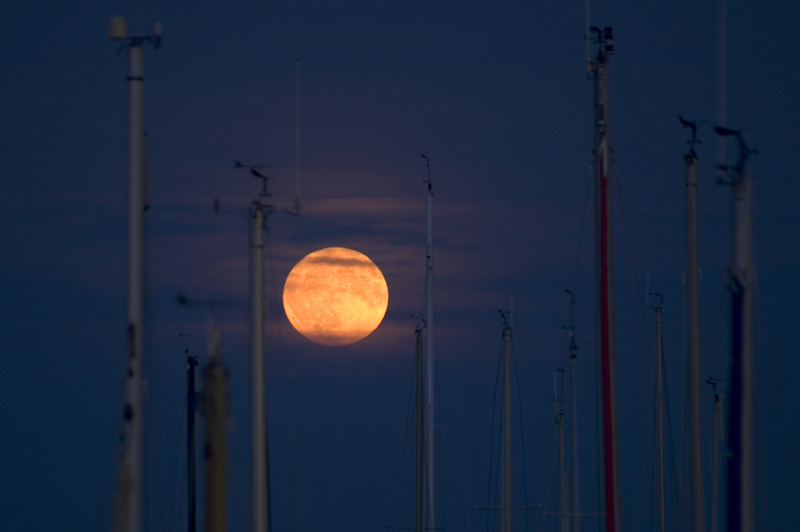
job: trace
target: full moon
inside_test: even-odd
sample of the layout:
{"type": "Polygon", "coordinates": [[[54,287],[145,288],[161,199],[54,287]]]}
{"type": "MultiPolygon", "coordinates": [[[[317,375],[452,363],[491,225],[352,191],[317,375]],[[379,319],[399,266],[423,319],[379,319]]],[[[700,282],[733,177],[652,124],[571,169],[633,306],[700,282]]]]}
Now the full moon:
{"type": "Polygon", "coordinates": [[[362,339],[374,331],[383,319],[388,305],[388,288],[382,272],[366,255],[350,249],[339,247],[329,247],[308,254],[294,266],[287,278],[283,293],[284,308],[289,321],[300,334],[317,343],[328,345],[347,345],[362,339]]]}

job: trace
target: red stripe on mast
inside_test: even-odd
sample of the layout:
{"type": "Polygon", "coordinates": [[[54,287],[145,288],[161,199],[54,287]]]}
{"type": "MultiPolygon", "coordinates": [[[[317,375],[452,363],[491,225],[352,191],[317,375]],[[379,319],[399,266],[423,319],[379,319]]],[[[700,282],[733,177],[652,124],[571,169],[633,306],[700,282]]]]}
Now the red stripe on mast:
{"type": "Polygon", "coordinates": [[[603,138],[598,158],[598,197],[599,268],[599,291],[601,342],[601,363],[603,432],[605,479],[605,496],[607,532],[616,532],[616,527],[615,450],[615,433],[613,421],[612,362],[612,332],[613,322],[611,266],[612,252],[611,248],[610,197],[610,180],[607,173],[607,142],[603,138]]]}

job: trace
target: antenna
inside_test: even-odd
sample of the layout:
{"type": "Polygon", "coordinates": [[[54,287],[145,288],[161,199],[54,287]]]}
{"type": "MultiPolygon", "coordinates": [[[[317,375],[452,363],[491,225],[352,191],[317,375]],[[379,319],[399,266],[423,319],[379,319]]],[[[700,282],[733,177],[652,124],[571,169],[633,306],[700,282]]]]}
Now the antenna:
{"type": "Polygon", "coordinates": [[[649,297],[648,299],[648,303],[647,307],[650,308],[656,309],[660,308],[663,304],[663,297],[660,293],[656,292],[650,292],[649,291],[648,296],[653,296],[658,298],[658,303],[654,305],[650,305],[649,302],[649,297]]]}
{"type": "Polygon", "coordinates": [[[589,0],[585,0],[585,32],[586,50],[587,68],[590,74],[591,72],[591,47],[590,24],[590,4],[589,0]]]}
{"type": "Polygon", "coordinates": [[[301,157],[300,115],[300,93],[301,65],[300,61],[296,59],[295,66],[295,202],[294,209],[298,214],[301,208],[300,191],[300,181],[301,169],[300,165],[301,157]]]}
{"type": "Polygon", "coordinates": [[[685,120],[680,114],[679,116],[679,120],[682,125],[686,128],[691,128],[691,138],[688,142],[691,148],[691,153],[696,156],[694,149],[696,144],[702,143],[697,138],[697,134],[698,124],[703,122],[685,120]]]}
{"type": "Polygon", "coordinates": [[[260,198],[270,197],[271,195],[268,191],[267,184],[267,180],[273,178],[272,176],[268,176],[262,173],[257,169],[262,168],[266,168],[266,165],[245,165],[238,161],[235,161],[235,168],[243,168],[249,170],[251,175],[256,178],[262,180],[262,190],[260,194],[260,198]]]}

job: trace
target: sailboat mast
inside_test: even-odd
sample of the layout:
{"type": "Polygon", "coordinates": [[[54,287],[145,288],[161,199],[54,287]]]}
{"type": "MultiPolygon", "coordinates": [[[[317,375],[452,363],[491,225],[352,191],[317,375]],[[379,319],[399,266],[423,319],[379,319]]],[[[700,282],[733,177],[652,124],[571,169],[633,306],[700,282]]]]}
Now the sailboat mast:
{"type": "Polygon", "coordinates": [[[697,124],[681,119],[683,126],[692,128],[691,150],[684,156],[685,170],[686,243],[686,273],[687,337],[687,380],[689,407],[691,499],[693,532],[705,532],[705,509],[702,468],[702,439],[700,357],[699,312],[699,278],[697,224],[697,156],[694,149],[697,124]]]}
{"type": "Polygon", "coordinates": [[[730,180],[733,190],[733,256],[729,274],[729,288],[731,292],[731,360],[728,441],[727,525],[729,532],[752,532],[754,528],[754,463],[754,437],[753,432],[754,410],[753,322],[752,315],[754,281],[752,255],[752,203],[751,199],[752,177],[746,172],[745,163],[752,151],[748,149],[740,132],[717,126],[716,131],[720,136],[736,136],[739,150],[737,165],[722,165],[730,180]]]}
{"type": "Polygon", "coordinates": [[[580,526],[579,472],[578,457],[578,443],[577,398],[577,347],[574,336],[574,316],[575,296],[571,291],[567,290],[570,295],[570,318],[568,330],[569,340],[569,346],[570,390],[571,396],[570,400],[571,418],[571,472],[572,480],[571,484],[572,498],[571,512],[573,525],[572,532],[580,532],[580,526]]]}
{"type": "Polygon", "coordinates": [[[663,382],[662,323],[661,319],[662,313],[662,307],[659,305],[654,307],[656,328],[655,340],[656,390],[657,444],[658,466],[657,489],[659,516],[659,532],[665,532],[665,503],[664,480],[664,451],[663,418],[663,382]]]}
{"type": "Polygon", "coordinates": [[[719,532],[718,523],[718,496],[719,474],[719,444],[723,437],[724,432],[723,421],[723,413],[722,394],[717,392],[716,387],[719,381],[709,377],[706,382],[712,386],[714,391],[714,422],[711,475],[712,479],[711,508],[711,532],[719,532]]]}
{"type": "Polygon", "coordinates": [[[435,314],[434,290],[433,253],[433,231],[432,227],[433,217],[432,211],[433,205],[433,194],[430,176],[430,162],[426,155],[421,156],[426,159],[427,173],[426,226],[426,309],[427,313],[426,320],[427,331],[426,340],[425,419],[425,441],[427,480],[427,497],[428,501],[427,514],[427,526],[430,531],[435,530],[435,495],[434,410],[434,390],[435,314]]]}
{"type": "Polygon", "coordinates": [[[424,448],[424,407],[423,384],[423,328],[419,326],[415,329],[416,347],[416,361],[415,365],[416,379],[416,399],[415,403],[416,411],[415,444],[416,449],[415,456],[415,511],[414,515],[415,519],[415,532],[423,532],[423,518],[424,496],[423,477],[424,479],[424,460],[423,456],[424,448]]]}
{"type": "Polygon", "coordinates": [[[559,511],[561,532],[568,532],[569,528],[569,515],[567,501],[568,490],[565,463],[566,459],[565,446],[564,421],[563,394],[563,377],[564,369],[559,367],[554,375],[554,401],[556,405],[556,422],[559,432],[559,477],[560,499],[559,511]],[[561,382],[560,391],[556,379],[560,377],[561,382]]]}
{"type": "Polygon", "coordinates": [[[250,301],[252,374],[252,460],[253,464],[252,479],[252,496],[253,528],[254,532],[268,532],[270,519],[269,510],[268,448],[266,414],[265,372],[264,361],[264,274],[263,261],[264,245],[265,207],[258,198],[252,204],[250,210],[251,231],[250,254],[251,272],[250,279],[251,303],[250,301]]]}
{"type": "Polygon", "coordinates": [[[591,31],[595,33],[599,51],[589,65],[591,76],[594,82],[594,155],[595,177],[595,224],[596,268],[598,291],[598,304],[602,405],[606,532],[616,532],[621,531],[618,460],[618,431],[617,414],[614,295],[612,225],[612,189],[611,185],[612,151],[609,121],[609,87],[608,60],[614,49],[612,29],[592,27],[591,31]]]}
{"type": "Polygon", "coordinates": [[[145,186],[145,137],[143,121],[143,51],[145,42],[150,40],[157,48],[161,40],[161,24],[156,22],[154,35],[130,37],[126,35],[125,21],[120,17],[112,17],[109,27],[110,38],[124,41],[128,52],[128,127],[129,131],[128,174],[128,297],[127,354],[123,424],[121,436],[122,445],[115,496],[113,524],[114,531],[137,532],[142,529],[142,434],[143,420],[142,397],[143,378],[142,356],[144,285],[144,214],[146,210],[145,186]]]}
{"type": "Polygon", "coordinates": [[[502,480],[503,484],[502,497],[502,532],[511,532],[511,474],[512,470],[511,463],[511,352],[512,327],[508,323],[504,326],[503,333],[504,375],[503,394],[503,411],[502,415],[503,425],[503,473],[502,480]]]}
{"type": "Polygon", "coordinates": [[[195,427],[196,415],[195,376],[195,368],[198,363],[197,355],[192,355],[186,348],[187,366],[187,463],[188,461],[187,474],[188,497],[187,506],[187,532],[196,532],[196,431],[195,427]]]}

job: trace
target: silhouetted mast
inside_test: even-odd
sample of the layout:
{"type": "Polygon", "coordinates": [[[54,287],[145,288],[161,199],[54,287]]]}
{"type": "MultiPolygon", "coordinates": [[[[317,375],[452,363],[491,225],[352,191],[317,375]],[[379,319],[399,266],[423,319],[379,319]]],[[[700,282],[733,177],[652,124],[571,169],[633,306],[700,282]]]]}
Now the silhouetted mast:
{"type": "Polygon", "coordinates": [[[554,390],[555,422],[558,427],[559,437],[559,486],[560,502],[559,506],[560,528],[560,532],[569,532],[568,488],[565,465],[566,459],[564,425],[564,418],[565,414],[563,406],[563,375],[565,370],[562,368],[558,368],[554,376],[554,390]],[[557,385],[559,379],[561,386],[557,385]]]}
{"type": "Polygon", "coordinates": [[[712,386],[714,394],[714,424],[712,454],[712,463],[711,474],[712,480],[711,523],[711,532],[718,532],[718,502],[719,496],[718,492],[719,478],[719,443],[724,439],[723,412],[723,394],[717,392],[717,386],[721,381],[710,377],[705,381],[712,386]]]}
{"type": "Polygon", "coordinates": [[[145,136],[143,122],[143,50],[145,42],[151,42],[157,48],[161,41],[161,24],[156,22],[153,35],[129,37],[126,33],[125,22],[122,17],[112,17],[109,28],[110,38],[122,41],[128,53],[129,120],[128,183],[128,298],[127,361],[125,385],[125,401],[121,439],[122,448],[118,468],[112,528],[118,532],[137,532],[142,529],[142,389],[143,385],[142,366],[142,343],[144,284],[144,213],[146,209],[146,189],[145,136]]]}
{"type": "Polygon", "coordinates": [[[612,28],[590,27],[595,38],[593,42],[598,45],[596,56],[589,61],[589,71],[594,83],[594,147],[595,187],[595,236],[598,297],[599,341],[602,393],[603,449],[604,457],[606,532],[618,532],[621,528],[618,461],[618,432],[616,395],[616,370],[612,223],[612,190],[611,183],[613,164],[613,154],[609,122],[609,86],[608,61],[614,50],[612,28]]]}
{"type": "Polygon", "coordinates": [[[699,280],[697,225],[697,156],[693,147],[697,141],[696,134],[697,124],[679,117],[682,124],[692,130],[689,152],[684,156],[685,170],[686,240],[686,272],[687,336],[687,383],[689,407],[690,466],[691,486],[692,532],[705,532],[705,509],[702,466],[702,439],[700,357],[699,300],[698,294],[699,280]]]}
{"type": "Polygon", "coordinates": [[[504,376],[503,387],[502,438],[503,442],[502,505],[502,532],[511,532],[511,519],[512,513],[511,498],[512,482],[511,447],[511,373],[512,339],[513,324],[508,319],[502,331],[503,343],[504,376]]]}
{"type": "MultiPolygon", "coordinates": [[[[294,209],[280,209],[271,203],[271,195],[268,191],[268,180],[272,178],[263,172],[264,165],[246,165],[236,160],[235,167],[248,170],[251,176],[262,180],[262,188],[258,197],[252,202],[248,211],[250,222],[250,314],[252,377],[252,453],[253,475],[252,496],[253,532],[269,532],[271,528],[271,501],[269,467],[269,450],[267,414],[267,398],[265,388],[265,349],[264,336],[265,314],[264,271],[264,234],[267,229],[267,218],[278,209],[293,215],[297,215],[301,204],[299,196],[295,196],[294,209]]],[[[299,172],[299,162],[296,162],[296,172],[299,172]]],[[[300,190],[296,181],[296,192],[300,190]]],[[[299,161],[299,150],[296,155],[299,161]]]]}
{"type": "Polygon", "coordinates": [[[569,361],[570,385],[571,399],[570,397],[571,417],[571,467],[572,481],[571,485],[572,497],[571,513],[572,515],[572,532],[580,532],[579,473],[578,446],[577,394],[577,347],[574,332],[575,328],[574,323],[574,316],[575,296],[571,291],[565,290],[570,296],[570,317],[568,331],[570,360],[569,361]]]}
{"type": "Polygon", "coordinates": [[[191,354],[187,348],[185,352],[187,360],[187,478],[188,493],[187,516],[187,532],[196,532],[196,432],[195,428],[196,412],[195,379],[195,368],[198,364],[197,356],[191,354]]]}
{"type": "Polygon", "coordinates": [[[271,518],[269,472],[269,447],[267,427],[267,411],[265,385],[264,303],[264,232],[267,216],[273,207],[267,203],[266,177],[263,177],[264,187],[262,194],[254,200],[249,209],[250,225],[250,294],[251,298],[250,305],[251,350],[252,366],[252,434],[253,488],[252,492],[253,518],[253,532],[268,532],[271,528],[270,524],[271,518]]]}
{"type": "Polygon", "coordinates": [[[416,350],[415,372],[416,376],[416,396],[415,405],[416,415],[415,438],[415,491],[414,495],[415,507],[415,524],[414,528],[415,532],[423,532],[424,484],[424,440],[425,436],[424,423],[424,409],[425,405],[423,391],[423,329],[420,325],[415,328],[416,350]]]}
{"type": "MultiPolygon", "coordinates": [[[[661,301],[653,307],[655,315],[655,357],[656,379],[656,414],[657,442],[656,446],[657,450],[658,467],[657,482],[657,490],[659,517],[659,532],[665,532],[666,525],[664,478],[664,469],[663,398],[664,394],[663,387],[663,366],[662,339],[662,312],[661,301]]],[[[661,298],[660,294],[654,293],[653,295],[661,298]]]]}
{"type": "Polygon", "coordinates": [[[721,169],[725,172],[723,180],[733,188],[733,252],[732,263],[729,269],[729,288],[731,292],[731,368],[729,392],[728,461],[727,524],[729,532],[752,532],[754,528],[754,447],[754,436],[753,431],[754,409],[753,321],[752,314],[755,279],[752,258],[752,201],[751,197],[752,179],[745,167],[748,157],[755,152],[747,147],[740,132],[718,126],[715,130],[720,136],[734,136],[738,145],[738,162],[734,165],[721,165],[721,169]]]}
{"type": "Polygon", "coordinates": [[[433,203],[433,194],[430,176],[430,161],[423,153],[422,157],[426,159],[427,173],[426,224],[426,320],[427,333],[426,338],[425,421],[427,488],[427,526],[430,531],[435,529],[435,486],[434,419],[434,396],[435,314],[434,291],[432,213],[433,203]]]}

